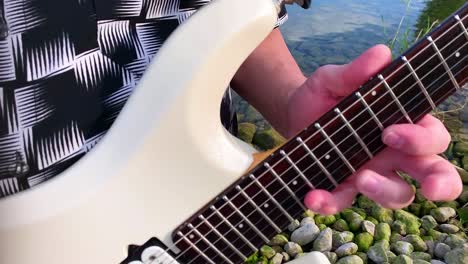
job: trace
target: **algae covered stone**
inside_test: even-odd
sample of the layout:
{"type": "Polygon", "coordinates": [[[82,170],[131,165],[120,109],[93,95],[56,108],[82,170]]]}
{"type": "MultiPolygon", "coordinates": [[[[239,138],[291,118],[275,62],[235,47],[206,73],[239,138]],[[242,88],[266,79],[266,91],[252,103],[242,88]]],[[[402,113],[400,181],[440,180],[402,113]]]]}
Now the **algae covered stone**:
{"type": "Polygon", "coordinates": [[[385,240],[389,241],[390,239],[391,233],[391,229],[389,224],[387,223],[380,223],[376,226],[374,238],[376,240],[374,241],[385,240]]]}
{"type": "Polygon", "coordinates": [[[332,245],[335,249],[344,244],[350,242],[352,242],[354,238],[354,234],[352,232],[348,231],[346,231],[342,232],[334,233],[332,236],[332,245]]]}
{"type": "Polygon", "coordinates": [[[298,244],[294,242],[288,242],[285,246],[284,248],[286,252],[289,256],[294,257],[299,254],[302,253],[303,253],[303,251],[302,247],[298,244]]]}
{"type": "Polygon", "coordinates": [[[404,241],[411,243],[413,246],[415,251],[425,251],[427,250],[427,246],[423,239],[417,235],[408,235],[402,239],[404,239],[404,241]]]}
{"type": "Polygon", "coordinates": [[[453,249],[457,247],[459,247],[465,244],[466,243],[464,239],[454,234],[449,234],[443,242],[448,245],[453,249]]]}
{"type": "Polygon", "coordinates": [[[367,253],[368,258],[377,263],[388,262],[389,262],[388,250],[384,247],[384,245],[379,243],[370,247],[367,253]]]}
{"type": "Polygon", "coordinates": [[[352,256],[347,256],[338,260],[339,261],[335,263],[337,264],[364,264],[363,260],[358,256],[354,255],[350,255],[352,256]]]}
{"type": "Polygon", "coordinates": [[[252,143],[252,141],[256,132],[257,128],[256,128],[255,124],[249,123],[240,123],[238,126],[238,137],[242,140],[248,143],[252,143]]]}
{"type": "Polygon", "coordinates": [[[271,239],[269,244],[272,246],[283,246],[288,242],[288,238],[283,234],[277,234],[271,239]]]}
{"type": "Polygon", "coordinates": [[[338,258],[337,254],[334,252],[324,252],[323,254],[327,257],[331,264],[333,264],[337,262],[338,258]]]}
{"type": "Polygon", "coordinates": [[[411,255],[410,255],[413,260],[419,259],[427,261],[430,261],[432,257],[431,256],[430,254],[423,252],[412,252],[411,255]]]}
{"type": "Polygon", "coordinates": [[[430,215],[426,215],[421,218],[421,224],[423,228],[427,231],[428,231],[435,228],[438,224],[434,217],[430,215]]]}
{"type": "Polygon", "coordinates": [[[406,235],[407,234],[406,227],[405,223],[399,220],[397,220],[392,223],[392,230],[397,233],[402,235],[406,235]]]}
{"type": "Polygon", "coordinates": [[[434,251],[434,255],[438,258],[443,259],[447,253],[451,250],[450,246],[444,243],[437,243],[435,246],[434,251]]]}
{"type": "Polygon", "coordinates": [[[419,234],[419,229],[421,225],[421,224],[418,217],[410,213],[403,210],[396,210],[394,214],[395,219],[399,221],[404,224],[405,228],[405,231],[409,234],[419,234]]]}
{"type": "Polygon", "coordinates": [[[374,206],[372,209],[371,216],[378,220],[380,222],[382,222],[390,224],[393,222],[394,218],[393,214],[393,210],[381,207],[382,206],[374,206]]]}
{"type": "Polygon", "coordinates": [[[404,255],[400,255],[398,256],[394,259],[393,264],[413,264],[413,260],[408,256],[404,255]]]}
{"type": "Polygon", "coordinates": [[[361,233],[356,236],[355,243],[357,244],[358,248],[359,251],[363,252],[367,252],[370,247],[373,243],[374,242],[374,238],[371,234],[367,232],[362,232],[364,233],[361,233]]]}
{"type": "Polygon", "coordinates": [[[364,264],[367,264],[368,260],[367,254],[363,252],[358,252],[354,255],[360,256],[359,257],[363,260],[364,264]]]}
{"type": "Polygon", "coordinates": [[[283,258],[284,258],[282,254],[279,253],[275,254],[275,255],[272,259],[271,258],[268,264],[281,264],[283,262],[283,258]]]}
{"type": "Polygon", "coordinates": [[[375,226],[377,226],[373,223],[367,220],[364,220],[362,223],[362,230],[365,232],[367,232],[373,235],[375,234],[375,226]]]}
{"type": "Polygon", "coordinates": [[[412,244],[408,242],[404,241],[396,241],[392,246],[393,251],[397,253],[398,254],[410,255],[414,250],[414,248],[412,244]]]}
{"type": "Polygon", "coordinates": [[[347,222],[343,219],[341,219],[337,220],[333,225],[333,228],[338,231],[348,231],[350,230],[347,222]]]}
{"type": "Polygon", "coordinates": [[[272,247],[265,245],[261,247],[260,250],[261,255],[262,255],[269,259],[273,257],[273,255],[274,257],[276,253],[275,251],[272,247]]]}

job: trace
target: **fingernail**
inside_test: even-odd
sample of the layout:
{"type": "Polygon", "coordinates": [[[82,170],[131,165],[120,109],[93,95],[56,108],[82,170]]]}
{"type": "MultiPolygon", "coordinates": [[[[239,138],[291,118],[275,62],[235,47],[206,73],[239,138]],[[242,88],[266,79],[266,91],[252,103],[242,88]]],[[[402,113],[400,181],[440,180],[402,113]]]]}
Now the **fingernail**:
{"type": "Polygon", "coordinates": [[[381,183],[375,178],[371,176],[366,176],[364,179],[362,189],[363,187],[363,191],[369,194],[375,194],[379,192],[381,183]]]}
{"type": "Polygon", "coordinates": [[[383,139],[384,143],[389,146],[395,148],[399,148],[403,146],[404,142],[402,138],[395,133],[393,132],[389,132],[391,133],[386,134],[383,139]]]}

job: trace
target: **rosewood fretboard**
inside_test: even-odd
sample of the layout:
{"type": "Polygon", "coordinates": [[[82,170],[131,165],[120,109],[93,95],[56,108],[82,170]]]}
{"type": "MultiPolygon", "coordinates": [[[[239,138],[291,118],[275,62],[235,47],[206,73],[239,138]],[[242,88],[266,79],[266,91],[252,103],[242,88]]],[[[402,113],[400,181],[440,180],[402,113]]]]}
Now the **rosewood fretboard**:
{"type": "Polygon", "coordinates": [[[464,6],[417,43],[378,75],[373,78],[306,129],[293,138],[249,173],[222,192],[219,196],[189,219],[174,232],[173,239],[181,252],[176,256],[183,263],[241,263],[260,246],[268,241],[275,234],[283,230],[304,211],[303,199],[308,191],[312,188],[331,190],[386,147],[381,141],[382,129],[393,124],[416,122],[468,82],[468,4],[464,6]]]}

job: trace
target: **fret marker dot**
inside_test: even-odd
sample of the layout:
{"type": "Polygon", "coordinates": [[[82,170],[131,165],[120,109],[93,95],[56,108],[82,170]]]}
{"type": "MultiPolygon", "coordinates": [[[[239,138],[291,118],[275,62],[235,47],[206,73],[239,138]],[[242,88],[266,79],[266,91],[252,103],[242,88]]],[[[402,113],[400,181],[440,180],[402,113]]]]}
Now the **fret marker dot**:
{"type": "Polygon", "coordinates": [[[268,208],[269,206],[269,204],[267,203],[263,205],[265,206],[263,207],[268,208]]]}
{"type": "Polygon", "coordinates": [[[296,185],[299,183],[297,181],[292,181],[294,182],[291,184],[296,185]]]}
{"type": "Polygon", "coordinates": [[[376,96],[377,92],[376,91],[372,91],[371,95],[374,96],[376,96]]]}
{"type": "Polygon", "coordinates": [[[330,155],[326,155],[325,158],[327,160],[331,159],[330,158],[330,155]]]}
{"type": "Polygon", "coordinates": [[[459,58],[461,54],[459,53],[461,52],[456,52],[455,56],[458,58],[458,56],[459,58]]]}
{"type": "Polygon", "coordinates": [[[243,224],[239,224],[238,226],[241,230],[244,226],[243,224]]]}
{"type": "Polygon", "coordinates": [[[189,237],[190,239],[194,239],[196,237],[192,234],[190,234],[189,237]]]}

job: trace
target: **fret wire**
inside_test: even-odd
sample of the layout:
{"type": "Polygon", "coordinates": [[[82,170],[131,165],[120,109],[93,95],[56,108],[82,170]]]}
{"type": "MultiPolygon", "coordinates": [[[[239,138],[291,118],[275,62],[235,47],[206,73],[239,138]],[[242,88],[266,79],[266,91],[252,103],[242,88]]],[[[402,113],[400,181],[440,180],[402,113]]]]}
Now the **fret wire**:
{"type": "MultiPolygon", "coordinates": [[[[441,78],[443,77],[441,76],[434,81],[434,82],[429,85],[430,86],[435,83],[441,78]]],[[[234,227],[233,228],[227,220],[226,223],[228,223],[234,230],[238,232],[234,227]]],[[[242,234],[238,233],[239,237],[243,238],[242,234]]],[[[254,250],[256,250],[256,248],[254,246],[250,247],[254,250]]],[[[445,85],[447,82],[448,81],[444,82],[441,86],[445,85]]],[[[244,236],[245,241],[247,241],[247,243],[251,243],[245,238],[244,236]]],[[[226,219],[221,215],[219,215],[219,212],[218,214],[220,217],[226,219]]],[[[381,110],[382,111],[384,111],[386,107],[381,110]]],[[[389,119],[394,116],[392,114],[389,119]]],[[[372,142],[376,140],[378,138],[375,138],[372,142]]],[[[455,66],[459,64],[460,62],[455,65],[455,66]]],[[[214,207],[212,206],[211,208],[213,209],[214,207]]],[[[416,107],[420,105],[418,103],[418,105],[416,107]]],[[[370,133],[373,133],[374,129],[373,131],[370,133]]],[[[342,167],[340,165],[340,167],[338,169],[342,167]]],[[[295,179],[291,180],[291,183],[293,180],[295,179]]],[[[413,98],[411,101],[414,100],[413,98]]],[[[463,57],[466,58],[466,57],[467,56],[463,57]]],[[[180,240],[179,241],[180,243],[180,240]]]]}
{"type": "Polygon", "coordinates": [[[255,251],[257,249],[243,234],[238,231],[236,227],[233,226],[227,218],[223,216],[215,206],[210,206],[210,209],[214,211],[216,215],[217,215],[235,232],[251,249],[255,251]]]}
{"type": "Polygon", "coordinates": [[[378,75],[378,77],[383,83],[387,90],[388,90],[394,101],[398,106],[400,109],[400,110],[408,121],[409,123],[413,124],[413,122],[406,111],[403,106],[400,102],[397,96],[396,96],[391,88],[385,79],[382,75],[378,75]]]}
{"type": "Polygon", "coordinates": [[[463,23],[458,14],[454,16],[456,17],[455,18],[458,22],[458,23],[462,29],[462,30],[464,33],[468,41],[468,32],[466,28],[463,23]]]}
{"type": "Polygon", "coordinates": [[[194,231],[205,243],[207,243],[210,248],[211,248],[220,256],[226,261],[231,264],[234,264],[231,260],[227,258],[224,254],[207,239],[195,228],[194,228],[192,224],[188,224],[188,227],[194,231]]]}
{"type": "MultiPolygon", "coordinates": [[[[362,98],[362,94],[361,96],[359,92],[357,92],[356,95],[361,98],[362,98]]],[[[423,78],[425,77],[433,71],[432,69],[430,72],[426,74],[423,78]]],[[[454,55],[456,53],[453,53],[450,57],[454,55]]],[[[446,47],[450,44],[452,43],[450,43],[445,46],[446,47]]],[[[463,48],[466,44],[462,46],[463,48]]],[[[364,100],[365,104],[368,104],[365,102],[364,100]]],[[[229,222],[226,223],[230,224],[229,222]]],[[[459,63],[455,64],[458,65],[458,64],[459,63]]],[[[441,77],[437,78],[440,79],[440,78],[441,77]]],[[[368,108],[368,109],[372,110],[369,108],[368,108]]],[[[464,58],[466,58],[465,56],[464,58]]],[[[453,40],[452,41],[453,43],[453,40]]],[[[440,64],[439,63],[439,65],[440,65],[440,64]]],[[[432,85],[432,84],[431,83],[431,85],[432,85]]],[[[414,86],[414,85],[413,84],[413,86],[414,86]]],[[[405,93],[405,92],[404,91],[404,93],[405,93]]],[[[310,137],[309,136],[309,138],[310,138],[310,137]]],[[[296,149],[297,149],[297,148],[296,147],[296,149]]],[[[232,226],[233,225],[231,225],[231,226],[232,226]]],[[[234,230],[235,230],[235,229],[234,228],[234,230]]],[[[180,241],[180,240],[179,239],[179,241],[180,241]]]]}
{"type": "MultiPolygon", "coordinates": [[[[238,255],[243,259],[245,260],[248,258],[242,253],[232,244],[210,223],[203,215],[199,215],[199,219],[207,224],[218,236],[219,237],[238,255]]],[[[213,242],[216,243],[217,241],[213,242]]]]}
{"type": "Polygon", "coordinates": [[[350,163],[343,154],[338,148],[325,131],[321,126],[319,123],[315,123],[315,126],[326,140],[332,147],[342,160],[354,174],[355,170],[356,171],[350,163]]]}
{"type": "Polygon", "coordinates": [[[269,239],[262,233],[258,229],[235,205],[225,196],[223,196],[222,199],[228,203],[231,207],[232,208],[242,217],[244,221],[246,221],[249,225],[257,234],[265,243],[269,243],[269,239]]]}
{"type": "Polygon", "coordinates": [[[428,36],[427,39],[430,42],[434,49],[437,53],[446,71],[457,90],[460,90],[460,87],[451,70],[443,56],[436,44],[433,40],[432,37],[428,36]]]}
{"type": "Polygon", "coordinates": [[[382,131],[384,130],[384,126],[383,125],[375,114],[374,112],[367,103],[363,96],[359,93],[361,92],[356,92],[355,94],[361,102],[365,107],[366,109],[370,114],[379,127],[382,131]]]}
{"type": "Polygon", "coordinates": [[[263,211],[260,207],[256,205],[256,204],[243,190],[240,186],[236,186],[236,188],[247,200],[255,209],[257,211],[261,213],[262,215],[276,231],[277,233],[281,233],[282,231],[263,211]]]}
{"type": "Polygon", "coordinates": [[[193,243],[183,235],[183,233],[179,231],[177,234],[183,238],[190,246],[190,247],[194,249],[207,260],[212,264],[216,264],[203,252],[193,243]]]}
{"type": "Polygon", "coordinates": [[[346,118],[341,112],[339,109],[340,108],[335,108],[335,110],[334,111],[339,115],[342,120],[352,133],[357,140],[358,142],[365,151],[369,157],[369,158],[373,159],[373,155],[354,129],[353,128],[346,118]]]}
{"type": "Polygon", "coordinates": [[[303,173],[296,165],[292,160],[283,149],[282,151],[281,149],[280,154],[284,157],[285,157],[288,162],[296,171],[307,184],[311,189],[315,189],[314,185],[311,183],[303,173]]]}
{"type": "Polygon", "coordinates": [[[436,105],[431,98],[419,77],[406,57],[407,56],[402,56],[402,59],[403,61],[407,66],[413,76],[416,80],[418,85],[423,93],[434,111],[436,109],[436,105]]]}
{"type": "Polygon", "coordinates": [[[264,163],[264,166],[277,178],[290,194],[294,200],[295,200],[304,211],[307,210],[303,205],[303,203],[301,202],[290,188],[284,181],[276,172],[270,165],[268,162],[264,163]]]}
{"type": "Polygon", "coordinates": [[[262,184],[258,182],[258,181],[253,174],[250,174],[249,176],[256,184],[258,186],[265,192],[271,201],[275,203],[275,204],[282,212],[288,219],[290,222],[294,222],[295,220],[282,206],[271,194],[266,188],[264,188],[262,184]]]}
{"type": "Polygon", "coordinates": [[[303,148],[305,148],[308,153],[313,159],[318,166],[319,166],[322,171],[326,176],[332,183],[336,188],[338,185],[337,181],[334,178],[330,173],[328,170],[321,162],[311,150],[304,142],[301,137],[297,137],[296,141],[297,140],[303,148]]]}

